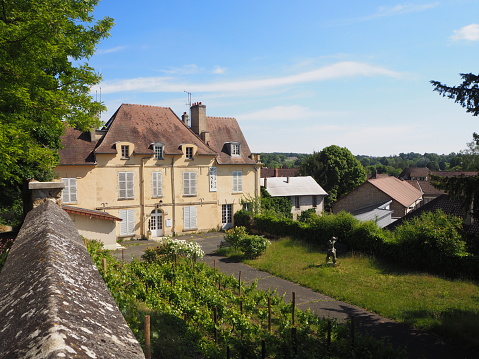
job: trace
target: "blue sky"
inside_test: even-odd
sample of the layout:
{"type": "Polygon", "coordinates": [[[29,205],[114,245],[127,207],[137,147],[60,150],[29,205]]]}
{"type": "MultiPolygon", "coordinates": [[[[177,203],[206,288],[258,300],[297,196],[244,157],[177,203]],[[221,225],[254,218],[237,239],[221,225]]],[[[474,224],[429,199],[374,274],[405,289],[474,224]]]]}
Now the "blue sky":
{"type": "Polygon", "coordinates": [[[460,84],[460,73],[478,73],[479,43],[479,0],[397,2],[365,0],[330,1],[316,0],[242,0],[202,1],[140,0],[135,2],[122,0],[102,0],[94,13],[95,18],[106,16],[114,18],[116,24],[109,37],[99,45],[89,64],[103,75],[103,82],[92,90],[106,104],[109,110],[101,115],[105,122],[122,103],[129,103],[170,107],[179,116],[188,109],[188,91],[192,101],[206,104],[208,116],[236,117],[253,152],[287,152],[312,153],[332,144],[347,148],[355,155],[387,156],[407,152],[451,153],[465,149],[474,131],[479,132],[479,118],[468,115],[462,107],[432,91],[430,80],[437,80],[450,85],[460,84]]]}

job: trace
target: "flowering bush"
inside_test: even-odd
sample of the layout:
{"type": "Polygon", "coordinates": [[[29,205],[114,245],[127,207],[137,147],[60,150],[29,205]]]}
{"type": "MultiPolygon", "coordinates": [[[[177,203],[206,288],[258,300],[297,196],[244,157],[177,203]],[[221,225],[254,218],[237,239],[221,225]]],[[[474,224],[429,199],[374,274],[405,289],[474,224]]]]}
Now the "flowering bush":
{"type": "Polygon", "coordinates": [[[142,258],[150,262],[156,261],[162,259],[167,260],[171,260],[176,256],[180,256],[185,257],[191,259],[201,259],[204,255],[201,245],[195,242],[191,241],[171,239],[164,239],[157,247],[153,248],[147,248],[143,254],[142,258]]]}

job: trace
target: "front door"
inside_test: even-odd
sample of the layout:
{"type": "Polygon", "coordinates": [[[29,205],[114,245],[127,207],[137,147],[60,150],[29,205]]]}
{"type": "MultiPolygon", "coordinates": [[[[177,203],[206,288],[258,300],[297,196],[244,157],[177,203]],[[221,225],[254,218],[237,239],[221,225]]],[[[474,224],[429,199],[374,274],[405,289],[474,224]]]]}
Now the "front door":
{"type": "Polygon", "coordinates": [[[226,230],[232,227],[232,221],[233,217],[232,213],[233,209],[233,205],[231,204],[223,204],[222,207],[222,229],[226,230]]]}
{"type": "Polygon", "coordinates": [[[159,210],[155,210],[151,212],[151,214],[149,228],[152,237],[159,237],[163,236],[163,218],[162,214],[159,210]]]}

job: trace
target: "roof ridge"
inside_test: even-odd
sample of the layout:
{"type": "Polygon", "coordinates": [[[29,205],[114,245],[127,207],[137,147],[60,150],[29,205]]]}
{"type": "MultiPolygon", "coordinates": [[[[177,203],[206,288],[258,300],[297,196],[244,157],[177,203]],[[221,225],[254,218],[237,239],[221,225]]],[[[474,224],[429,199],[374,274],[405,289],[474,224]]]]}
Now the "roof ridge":
{"type": "Polygon", "coordinates": [[[160,108],[167,109],[171,109],[171,108],[166,106],[150,105],[138,104],[126,103],[122,103],[122,107],[123,105],[127,106],[131,106],[146,107],[160,108]]]}

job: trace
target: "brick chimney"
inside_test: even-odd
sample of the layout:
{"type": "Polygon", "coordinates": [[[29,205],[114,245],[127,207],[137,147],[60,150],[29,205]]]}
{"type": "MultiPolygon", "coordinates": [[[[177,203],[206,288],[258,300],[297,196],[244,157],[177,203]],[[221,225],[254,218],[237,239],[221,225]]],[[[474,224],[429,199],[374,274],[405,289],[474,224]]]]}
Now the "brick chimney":
{"type": "Polygon", "coordinates": [[[194,103],[191,107],[191,128],[193,132],[199,136],[200,136],[202,132],[206,132],[207,131],[206,126],[206,105],[204,105],[200,102],[198,103],[194,103]]]}

